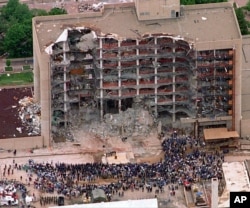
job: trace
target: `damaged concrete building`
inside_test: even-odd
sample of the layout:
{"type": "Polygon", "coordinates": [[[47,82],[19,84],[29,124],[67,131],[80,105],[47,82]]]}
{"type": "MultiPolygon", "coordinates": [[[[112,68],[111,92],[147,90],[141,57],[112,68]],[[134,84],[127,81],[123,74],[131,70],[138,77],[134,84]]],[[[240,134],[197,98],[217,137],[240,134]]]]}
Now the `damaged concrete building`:
{"type": "Polygon", "coordinates": [[[41,104],[41,133],[44,139],[43,144],[48,146],[52,140],[66,134],[71,137],[70,128],[79,128],[90,123],[110,124],[107,131],[111,132],[115,128],[116,135],[133,135],[134,131],[146,132],[148,127],[159,121],[164,125],[192,126],[197,132],[205,126],[218,126],[239,131],[241,108],[240,91],[241,87],[240,76],[241,54],[242,40],[236,17],[232,5],[228,3],[186,6],[181,6],[179,0],[164,1],[146,0],[137,0],[133,3],[113,4],[106,4],[99,11],[70,15],[39,17],[33,18],[34,68],[35,80],[34,78],[35,97],[41,104]],[[141,126],[135,126],[141,121],[141,126]],[[129,126],[135,128],[129,131],[129,126]]]}

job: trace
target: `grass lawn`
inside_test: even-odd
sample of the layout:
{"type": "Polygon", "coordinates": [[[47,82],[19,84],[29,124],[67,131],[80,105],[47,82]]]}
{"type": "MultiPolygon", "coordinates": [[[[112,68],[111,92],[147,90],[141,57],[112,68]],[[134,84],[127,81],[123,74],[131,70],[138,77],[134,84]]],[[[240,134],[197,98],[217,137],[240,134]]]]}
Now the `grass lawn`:
{"type": "Polygon", "coordinates": [[[33,72],[19,72],[21,73],[17,73],[1,74],[0,77],[0,86],[11,85],[23,85],[33,83],[33,72]]]}

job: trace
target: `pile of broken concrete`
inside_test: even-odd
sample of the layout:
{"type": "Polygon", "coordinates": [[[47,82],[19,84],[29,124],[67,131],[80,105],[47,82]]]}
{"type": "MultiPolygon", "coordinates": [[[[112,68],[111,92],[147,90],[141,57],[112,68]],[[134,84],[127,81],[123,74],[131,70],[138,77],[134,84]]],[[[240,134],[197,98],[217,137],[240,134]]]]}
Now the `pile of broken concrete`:
{"type": "MultiPolygon", "coordinates": [[[[41,117],[41,109],[39,104],[35,102],[33,98],[27,96],[19,100],[19,116],[23,124],[27,130],[29,136],[38,135],[40,135],[41,131],[41,121],[40,123],[41,117]]],[[[22,128],[21,127],[17,127],[17,132],[18,130],[20,134],[22,132],[22,128]]]]}

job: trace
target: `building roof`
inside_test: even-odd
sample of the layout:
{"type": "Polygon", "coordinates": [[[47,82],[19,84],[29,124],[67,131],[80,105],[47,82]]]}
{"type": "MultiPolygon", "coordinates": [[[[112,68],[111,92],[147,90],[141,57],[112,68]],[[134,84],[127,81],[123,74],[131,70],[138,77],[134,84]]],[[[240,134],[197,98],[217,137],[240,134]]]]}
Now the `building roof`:
{"type": "Polygon", "coordinates": [[[110,5],[109,4],[104,6],[104,10],[101,12],[86,13],[67,15],[47,16],[34,18],[34,29],[37,35],[41,51],[42,53],[46,47],[55,41],[67,26],[73,27],[72,25],[90,27],[96,29],[95,31],[99,31],[99,35],[111,33],[117,34],[121,38],[139,38],[145,34],[160,33],[164,32],[171,35],[184,37],[191,42],[198,43],[211,43],[211,48],[214,41],[221,42],[228,40],[240,39],[241,37],[236,17],[233,9],[231,3],[223,3],[209,4],[186,6],[181,9],[182,16],[179,18],[144,21],[138,21],[134,5],[135,4],[130,3],[110,5]]]}
{"type": "Polygon", "coordinates": [[[232,192],[248,192],[250,191],[250,187],[249,178],[247,174],[246,167],[244,162],[224,162],[222,166],[223,171],[226,184],[226,186],[222,195],[219,200],[219,204],[218,207],[220,208],[225,207],[229,207],[229,193],[232,192]]]}
{"type": "Polygon", "coordinates": [[[237,138],[239,137],[239,133],[238,135],[237,131],[228,131],[227,128],[212,128],[208,129],[204,129],[203,131],[204,133],[204,137],[206,141],[210,140],[223,139],[233,138],[237,138]]]}
{"type": "MultiPolygon", "coordinates": [[[[158,208],[158,203],[156,198],[151,199],[133,200],[123,201],[105,202],[99,203],[95,203],[85,204],[84,203],[84,208],[97,208],[95,207],[102,208],[140,208],[158,208]]],[[[75,204],[77,205],[72,205],[62,206],[65,208],[82,208],[83,206],[82,204],[75,204]]],[[[53,207],[51,208],[55,208],[57,207],[53,207]]]]}

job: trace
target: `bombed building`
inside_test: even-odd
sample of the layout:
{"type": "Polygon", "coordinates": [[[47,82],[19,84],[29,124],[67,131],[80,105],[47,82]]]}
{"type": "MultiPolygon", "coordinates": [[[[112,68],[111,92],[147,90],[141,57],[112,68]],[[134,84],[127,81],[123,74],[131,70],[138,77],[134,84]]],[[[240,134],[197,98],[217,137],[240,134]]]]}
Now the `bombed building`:
{"type": "Polygon", "coordinates": [[[241,107],[240,94],[241,84],[240,80],[241,36],[232,4],[224,3],[204,5],[180,6],[179,1],[173,0],[169,4],[164,1],[144,1],[138,0],[134,3],[112,4],[104,5],[96,12],[50,17],[36,17],[33,21],[35,92],[35,97],[41,104],[41,133],[44,139],[44,144],[49,145],[51,140],[66,134],[71,137],[70,128],[82,128],[86,124],[90,130],[96,124],[96,131],[107,131],[111,134],[118,136],[130,136],[136,133],[145,133],[159,121],[164,125],[194,126],[196,130],[208,126],[216,126],[225,127],[232,130],[239,130],[240,111],[241,107]]]}

